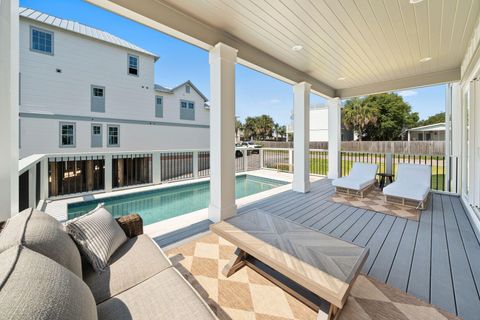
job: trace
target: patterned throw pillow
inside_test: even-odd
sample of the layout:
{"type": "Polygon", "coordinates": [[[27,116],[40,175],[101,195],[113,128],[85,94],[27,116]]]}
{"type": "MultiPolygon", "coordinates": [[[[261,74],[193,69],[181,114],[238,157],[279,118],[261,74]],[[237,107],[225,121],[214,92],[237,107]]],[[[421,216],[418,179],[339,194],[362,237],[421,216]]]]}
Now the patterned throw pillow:
{"type": "Polygon", "coordinates": [[[86,214],[69,222],[66,226],[68,232],[77,244],[80,250],[90,263],[96,272],[103,272],[108,266],[108,261],[111,256],[127,239],[126,235],[110,213],[100,204],[97,208],[86,214]]]}

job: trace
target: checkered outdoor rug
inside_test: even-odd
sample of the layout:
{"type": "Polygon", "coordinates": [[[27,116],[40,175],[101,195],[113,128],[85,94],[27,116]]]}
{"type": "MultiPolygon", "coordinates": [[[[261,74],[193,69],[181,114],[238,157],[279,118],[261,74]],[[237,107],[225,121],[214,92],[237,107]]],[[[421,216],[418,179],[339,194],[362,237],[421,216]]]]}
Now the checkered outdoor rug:
{"type": "Polygon", "coordinates": [[[419,221],[421,210],[416,209],[407,207],[400,205],[385,202],[383,193],[379,189],[374,189],[366,194],[364,198],[351,196],[337,193],[330,197],[329,201],[340,203],[360,208],[378,212],[403,218],[419,221]]]}
{"type": "MultiPolygon", "coordinates": [[[[221,320],[267,319],[274,320],[297,319],[301,320],[317,319],[317,313],[248,267],[244,267],[229,278],[225,278],[221,272],[235,249],[233,245],[212,233],[166,252],[174,265],[201,295],[221,320]]],[[[447,313],[417,299],[397,289],[392,288],[369,277],[360,274],[351,291],[348,301],[337,320],[452,320],[457,318],[447,313]]]]}

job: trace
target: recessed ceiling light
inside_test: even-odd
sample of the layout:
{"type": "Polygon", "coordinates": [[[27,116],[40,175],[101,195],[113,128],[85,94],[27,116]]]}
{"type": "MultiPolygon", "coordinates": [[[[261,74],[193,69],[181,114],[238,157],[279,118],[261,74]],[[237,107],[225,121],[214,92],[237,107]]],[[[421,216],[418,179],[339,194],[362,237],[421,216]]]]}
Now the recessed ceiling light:
{"type": "Polygon", "coordinates": [[[294,45],[293,47],[292,45],[292,50],[295,51],[299,51],[303,49],[303,46],[301,45],[294,45]]]}
{"type": "Polygon", "coordinates": [[[412,4],[416,4],[421,2],[424,0],[410,0],[411,5],[412,4]]]}
{"type": "Polygon", "coordinates": [[[339,77],[338,80],[341,81],[345,80],[347,78],[343,77],[339,77]]]}
{"type": "Polygon", "coordinates": [[[419,60],[421,63],[427,62],[433,59],[430,57],[426,57],[419,60]]]}

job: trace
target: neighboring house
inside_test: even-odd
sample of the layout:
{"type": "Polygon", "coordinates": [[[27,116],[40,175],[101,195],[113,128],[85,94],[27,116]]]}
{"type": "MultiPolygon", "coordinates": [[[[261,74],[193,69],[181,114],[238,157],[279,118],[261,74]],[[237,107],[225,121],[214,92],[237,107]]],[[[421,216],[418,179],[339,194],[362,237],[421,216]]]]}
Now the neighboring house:
{"type": "Polygon", "coordinates": [[[165,149],[196,149],[209,147],[209,110],[206,97],[189,81],[171,89],[154,84],[154,64],[160,57],[108,33],[75,22],[54,17],[34,10],[21,8],[20,16],[20,157],[38,153],[50,153],[158,150],[165,149]]]}
{"type": "Polygon", "coordinates": [[[408,137],[408,141],[445,141],[445,123],[439,123],[413,128],[407,129],[408,137]]]}
{"type": "MultiPolygon", "coordinates": [[[[328,107],[323,105],[317,105],[315,106],[311,106],[310,111],[310,142],[321,142],[328,141],[328,107]]],[[[354,139],[354,136],[352,131],[345,128],[342,123],[341,137],[342,141],[350,141],[354,139]]],[[[293,113],[292,115],[292,123],[287,126],[287,133],[293,133],[293,113]]]]}

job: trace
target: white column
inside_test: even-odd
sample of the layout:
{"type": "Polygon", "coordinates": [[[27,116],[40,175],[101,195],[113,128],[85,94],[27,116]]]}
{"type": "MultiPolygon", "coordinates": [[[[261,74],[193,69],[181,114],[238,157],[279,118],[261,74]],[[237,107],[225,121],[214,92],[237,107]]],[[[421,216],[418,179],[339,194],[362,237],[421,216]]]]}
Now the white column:
{"type": "Polygon", "coordinates": [[[236,214],[235,194],[235,142],[232,133],[235,129],[235,65],[237,57],[237,50],[222,43],[218,43],[209,53],[211,102],[210,111],[210,194],[209,219],[214,222],[220,221],[233,216],[236,214]]]}
{"type": "Polygon", "coordinates": [[[0,221],[4,221],[18,213],[19,207],[19,179],[18,170],[19,150],[18,140],[19,86],[19,9],[18,0],[9,0],[7,1],[0,1],[0,106],[1,113],[0,122],[0,144],[2,152],[0,159],[0,221]]]}
{"type": "Polygon", "coordinates": [[[48,157],[46,157],[41,160],[40,165],[40,200],[43,200],[48,199],[49,195],[49,178],[48,174],[49,166],[48,157]]]}
{"type": "Polygon", "coordinates": [[[328,179],[335,179],[339,177],[340,169],[340,164],[341,136],[341,107],[339,98],[333,98],[328,101],[328,168],[328,179]]]}
{"type": "Polygon", "coordinates": [[[104,166],[104,182],[105,192],[109,192],[112,191],[112,155],[108,155],[108,154],[104,156],[105,165],[104,166]]]}
{"type": "Polygon", "coordinates": [[[292,188],[293,191],[305,193],[310,191],[309,168],[309,164],[310,118],[310,94],[311,84],[304,82],[302,82],[295,85],[293,89],[294,93],[294,147],[293,151],[294,161],[294,168],[292,188]]]}
{"type": "Polygon", "coordinates": [[[461,182],[462,172],[462,165],[461,156],[463,144],[462,136],[463,134],[462,105],[462,97],[460,83],[449,84],[451,87],[451,147],[450,153],[452,157],[452,171],[450,172],[451,190],[454,191],[456,186],[456,193],[461,193],[462,181],[461,182]],[[454,167],[458,164],[458,168],[454,167]]]}
{"type": "Polygon", "coordinates": [[[156,184],[160,184],[161,182],[161,153],[159,152],[154,152],[152,156],[152,173],[153,183],[156,184]]]}
{"type": "Polygon", "coordinates": [[[36,165],[33,165],[28,171],[28,189],[29,207],[32,208],[36,208],[37,205],[36,200],[36,165]]]}

